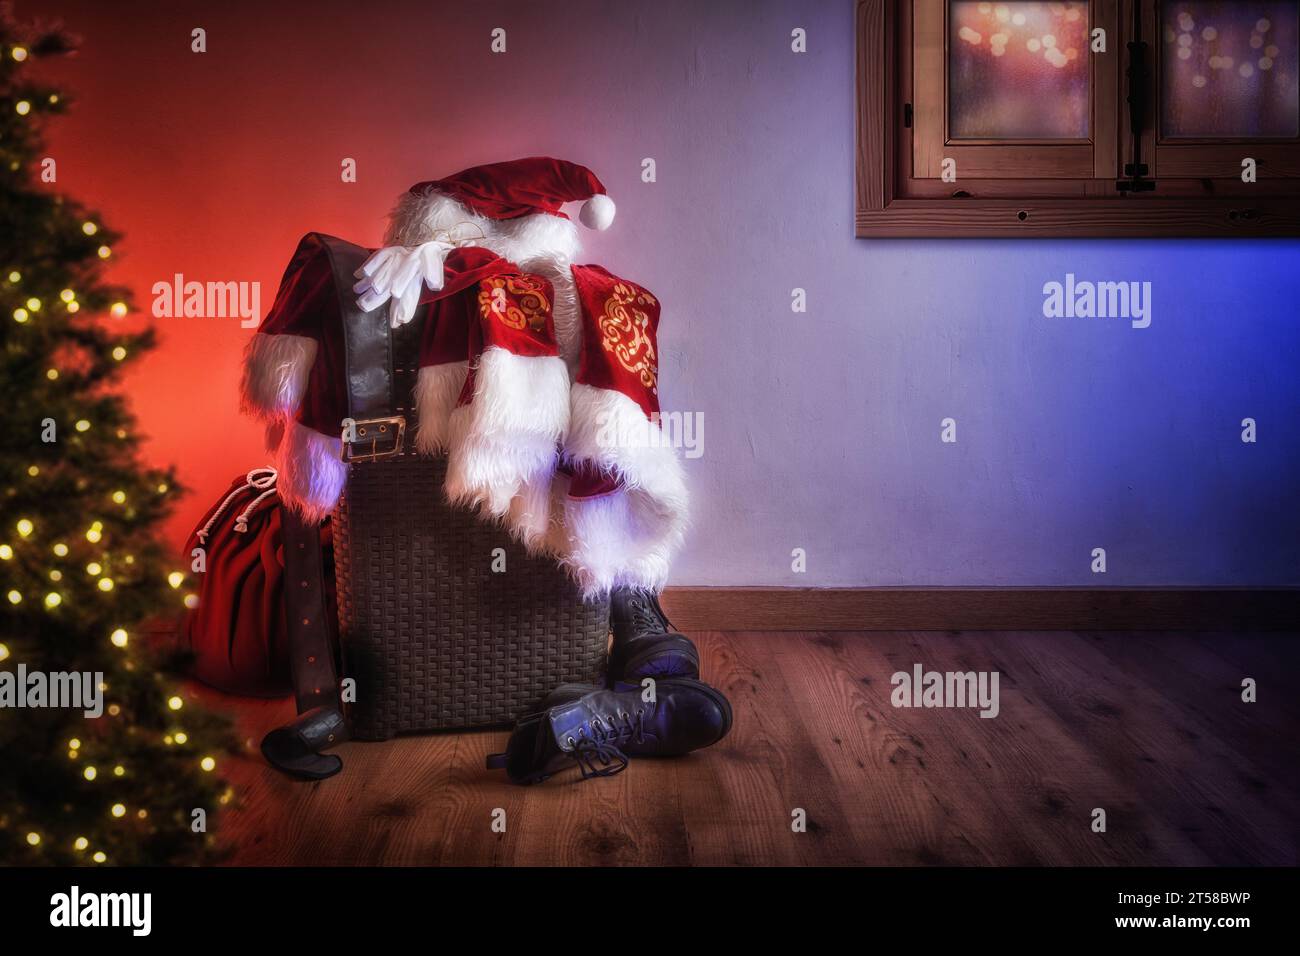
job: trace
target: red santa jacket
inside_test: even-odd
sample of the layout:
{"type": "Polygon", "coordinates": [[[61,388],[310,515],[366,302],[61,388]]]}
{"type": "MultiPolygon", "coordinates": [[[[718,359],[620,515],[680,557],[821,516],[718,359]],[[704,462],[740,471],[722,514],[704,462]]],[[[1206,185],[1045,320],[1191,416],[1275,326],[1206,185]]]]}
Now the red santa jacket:
{"type": "MultiPolygon", "coordinates": [[[[576,302],[560,306],[577,311],[581,348],[572,379],[555,338],[555,292],[551,283],[480,247],[463,247],[449,252],[442,289],[423,291],[415,322],[422,322],[418,380],[413,398],[420,416],[415,445],[422,454],[448,454],[447,496],[502,521],[531,549],[552,554],[568,566],[590,594],[622,584],[658,589],[686,530],[687,498],[681,466],[659,423],[657,332],[661,305],[649,291],[596,265],[571,266],[576,302]]],[[[331,511],[347,479],[339,435],[347,410],[342,324],[333,274],[320,235],[304,236],[287,268],[271,311],[247,347],[242,390],[243,409],[271,423],[283,500],[312,518],[331,511]]]]}

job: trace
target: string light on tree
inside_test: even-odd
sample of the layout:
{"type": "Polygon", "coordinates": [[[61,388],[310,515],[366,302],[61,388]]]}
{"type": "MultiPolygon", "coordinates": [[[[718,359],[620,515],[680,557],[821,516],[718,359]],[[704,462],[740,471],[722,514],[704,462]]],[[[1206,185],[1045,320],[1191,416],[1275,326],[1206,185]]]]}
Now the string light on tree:
{"type": "Polygon", "coordinates": [[[140,459],[140,434],[120,386],[125,363],[152,348],[151,336],[108,336],[95,320],[129,317],[133,312],[127,290],[106,280],[104,265],[114,260],[120,237],[99,214],[41,178],[54,151],[43,141],[46,119],[57,123],[56,106],[70,98],[42,86],[53,69],[34,82],[29,66],[72,50],[72,41],[56,28],[16,23],[11,4],[0,3],[0,206],[6,210],[0,288],[0,338],[7,336],[3,381],[29,385],[32,402],[0,402],[0,432],[10,440],[3,457],[11,476],[0,485],[1,604],[7,606],[0,660],[19,658],[50,672],[102,672],[101,685],[113,688],[92,739],[80,737],[87,725],[80,710],[50,708],[39,721],[15,721],[6,726],[0,807],[0,865],[192,865],[213,862],[214,845],[193,835],[188,818],[193,807],[216,808],[228,787],[219,770],[202,768],[199,757],[237,746],[227,721],[194,705],[177,712],[163,681],[176,679],[148,643],[132,640],[137,622],[174,609],[164,549],[157,538],[171,502],[156,491],[175,481],[169,472],[147,468],[140,459]],[[184,749],[164,744],[161,730],[185,715],[184,749]],[[59,424],[58,445],[47,444],[32,423],[48,417],[59,424]],[[108,511],[113,520],[93,521],[96,510],[108,511]]]}

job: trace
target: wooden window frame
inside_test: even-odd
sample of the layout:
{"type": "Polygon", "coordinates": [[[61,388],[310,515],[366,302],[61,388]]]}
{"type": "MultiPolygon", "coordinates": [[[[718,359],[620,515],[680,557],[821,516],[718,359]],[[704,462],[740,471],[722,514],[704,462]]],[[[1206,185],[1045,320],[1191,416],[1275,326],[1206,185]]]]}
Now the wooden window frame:
{"type": "MultiPolygon", "coordinates": [[[[1156,19],[1159,0],[1092,0],[1102,17],[1113,6],[1121,33],[1108,39],[1108,66],[1094,71],[1094,99],[1109,94],[1120,105],[1109,131],[1098,127],[1094,109],[1094,179],[1052,178],[1052,165],[1034,170],[1039,178],[961,177],[955,184],[911,174],[916,116],[904,116],[905,104],[914,104],[911,27],[913,4],[932,0],[857,0],[857,90],[856,233],[857,237],[1300,237],[1300,142],[1209,143],[1158,139],[1159,35],[1146,32],[1156,19]],[[1133,145],[1125,51],[1136,3],[1149,55],[1145,82],[1149,107],[1139,142],[1139,179],[1155,180],[1155,191],[1122,192],[1119,182],[1133,179],[1133,145]],[[1240,157],[1250,155],[1259,163],[1259,181],[1251,185],[1240,181],[1240,157]]],[[[994,153],[1014,149],[1023,160],[1025,146],[993,148],[994,153]]],[[[976,163],[975,170],[988,174],[993,165],[976,163]]]]}
{"type": "MultiPolygon", "coordinates": [[[[950,93],[945,62],[949,54],[948,27],[945,13],[949,0],[912,0],[912,24],[902,24],[902,36],[911,37],[906,48],[914,52],[913,68],[908,71],[913,77],[913,163],[925,165],[928,178],[938,178],[941,159],[954,159],[961,179],[1024,179],[1027,174],[1037,179],[1085,179],[1114,176],[1118,99],[1116,92],[1118,58],[1106,58],[1101,69],[1089,70],[1090,130],[1087,138],[1079,140],[1016,140],[1012,141],[949,139],[946,130],[950,93]]],[[[1115,34],[1117,0],[1090,0],[1091,26],[1099,23],[1115,34]]]]}

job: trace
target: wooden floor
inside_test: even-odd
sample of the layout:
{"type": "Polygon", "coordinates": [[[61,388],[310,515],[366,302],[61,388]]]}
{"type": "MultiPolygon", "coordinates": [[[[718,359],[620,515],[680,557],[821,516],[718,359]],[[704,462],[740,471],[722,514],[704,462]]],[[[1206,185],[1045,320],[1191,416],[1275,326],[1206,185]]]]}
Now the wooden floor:
{"type": "Polygon", "coordinates": [[[293,716],[290,703],[201,696],[235,710],[251,751],[226,765],[242,805],[227,813],[221,832],[236,864],[562,865],[579,864],[1163,865],[1296,864],[1300,861],[1300,635],[1043,632],[781,633],[694,633],[702,652],[704,678],[727,692],[736,710],[731,736],[710,750],[674,760],[637,760],[620,776],[581,782],[575,773],[526,789],[483,767],[484,754],[503,748],[505,731],[447,734],[340,746],[344,772],[320,784],[290,781],[263,765],[255,745],[265,730],[293,716]],[[903,710],[890,705],[890,674],[919,662],[931,670],[999,670],[1001,716],[982,720],[973,710],[903,710]],[[1242,677],[1258,680],[1258,703],[1240,701],[1242,677]],[[1091,832],[1091,813],[1096,806],[1107,810],[1107,832],[1091,832]],[[807,811],[807,833],[791,832],[793,809],[807,811]],[[506,833],[492,832],[496,809],[505,810],[506,833]]]}

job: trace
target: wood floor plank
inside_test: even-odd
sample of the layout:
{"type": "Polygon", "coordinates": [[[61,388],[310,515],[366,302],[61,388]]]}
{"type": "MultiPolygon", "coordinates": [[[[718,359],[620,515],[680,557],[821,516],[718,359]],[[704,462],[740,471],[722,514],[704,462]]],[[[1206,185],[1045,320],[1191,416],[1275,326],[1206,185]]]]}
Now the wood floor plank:
{"type": "MultiPolygon", "coordinates": [[[[1260,839],[1260,821],[1270,830],[1276,813],[1236,781],[1241,755],[1218,734],[1188,732],[1196,687],[1176,686],[1116,665],[1105,649],[1132,635],[1106,635],[1096,641],[1078,637],[1066,647],[1055,645],[1044,635],[1023,636],[1019,644],[1032,666],[1018,678],[1028,693],[1038,692],[1047,705],[1072,724],[1076,736],[1094,755],[1094,760],[1110,768],[1126,782],[1127,795],[1119,794],[1118,813],[1110,813],[1110,836],[1125,833],[1139,838],[1138,848],[1155,862],[1170,856],[1169,863],[1276,864],[1295,848],[1277,848],[1260,839]]],[[[1165,658],[1152,670],[1167,674],[1173,659],[1165,658]]]]}
{"type": "Polygon", "coordinates": [[[1032,808],[1044,829],[1041,839],[1047,862],[1056,865],[1068,864],[1087,854],[1097,864],[1197,865],[1212,862],[1195,846],[1184,839],[1157,809],[1166,794],[1143,776],[1137,753],[1107,727],[1103,738],[1080,733],[1115,712],[1114,702],[1125,694],[1115,674],[1097,665],[1080,666],[1073,658],[1080,647],[1070,644],[1070,656],[1044,664],[1041,656],[1057,653],[1044,634],[996,634],[964,632],[958,638],[965,658],[987,661],[1002,673],[1004,720],[990,721],[1005,740],[1003,754],[1022,753],[1035,769],[1021,768],[1021,774],[1043,782],[1032,808]],[[1091,828],[1096,808],[1106,812],[1106,832],[1098,833],[1091,828]]]}
{"type": "Polygon", "coordinates": [[[253,865],[808,865],[979,865],[1296,864],[1299,835],[1300,642],[1293,634],[1203,635],[999,631],[995,632],[706,632],[692,635],[701,648],[703,676],[731,698],[735,720],[730,736],[714,748],[677,760],[637,760],[618,776],[581,782],[576,771],[526,789],[483,767],[486,754],[505,747],[505,731],[440,734],[341,745],[344,772],[318,784],[289,780],[265,765],[256,746],[263,733],[293,717],[290,701],[249,701],[194,688],[196,698],[234,712],[246,752],[222,762],[238,798],[217,832],[233,863],[253,865]],[[973,709],[892,707],[890,674],[919,662],[930,670],[999,671],[1002,713],[982,720],[973,709]],[[1261,674],[1261,704],[1243,705],[1235,692],[1243,671],[1261,674]],[[1092,833],[1089,814],[1094,805],[1108,808],[1108,833],[1092,833]],[[791,831],[791,810],[807,811],[807,833],[791,831]],[[505,813],[505,833],[491,829],[495,810],[505,813]]]}
{"type": "MultiPolygon", "coordinates": [[[[1088,826],[1096,792],[1114,793],[1120,784],[1105,767],[1098,766],[1057,716],[1021,694],[1014,674],[1020,669],[1012,632],[1001,635],[995,651],[978,643],[977,633],[918,632],[883,648],[888,665],[881,675],[885,684],[894,671],[911,672],[917,663],[925,670],[969,672],[998,671],[1001,709],[995,718],[981,718],[977,708],[916,708],[898,711],[908,717],[910,734],[927,747],[928,761],[935,769],[926,775],[935,800],[947,811],[950,843],[970,842],[990,862],[1060,865],[1066,863],[1104,865],[1120,862],[1124,851],[1097,839],[1088,826]]],[[[934,862],[946,862],[951,846],[936,845],[924,848],[934,862]]]]}
{"type": "MultiPolygon", "coordinates": [[[[795,645],[772,634],[768,639],[778,648],[777,657],[805,724],[816,729],[808,745],[832,776],[820,799],[831,803],[844,818],[844,831],[834,835],[841,862],[895,865],[900,863],[937,862],[940,856],[931,848],[945,842],[946,808],[934,799],[927,782],[934,757],[916,735],[912,717],[890,706],[885,663],[870,642],[855,634],[823,633],[795,645]]],[[[942,855],[943,863],[980,863],[973,846],[951,845],[942,855]]]]}
{"type": "Polygon", "coordinates": [[[694,755],[676,771],[683,794],[681,810],[690,842],[691,862],[702,865],[790,865],[805,862],[790,829],[792,795],[789,785],[797,769],[791,764],[789,718],[776,664],[761,636],[742,632],[710,633],[695,635],[702,649],[701,676],[726,694],[733,708],[733,726],[727,738],[714,748],[694,755]]]}

